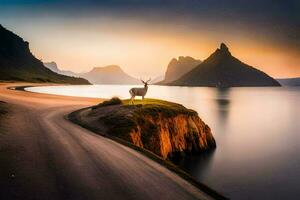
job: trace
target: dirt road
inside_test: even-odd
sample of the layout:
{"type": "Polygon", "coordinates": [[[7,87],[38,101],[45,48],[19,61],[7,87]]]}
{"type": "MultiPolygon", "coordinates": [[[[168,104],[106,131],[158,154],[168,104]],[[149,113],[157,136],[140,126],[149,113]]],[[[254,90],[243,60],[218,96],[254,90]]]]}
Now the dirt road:
{"type": "Polygon", "coordinates": [[[144,200],[153,199],[157,200],[178,199],[212,199],[198,189],[172,172],[137,152],[116,142],[95,134],[72,123],[65,119],[64,116],[75,110],[98,103],[100,99],[69,97],[34,93],[7,89],[8,86],[14,86],[22,84],[0,84],[0,101],[6,102],[9,111],[0,122],[0,188],[0,199],[90,199],[119,199],[140,199],[144,200]]]}

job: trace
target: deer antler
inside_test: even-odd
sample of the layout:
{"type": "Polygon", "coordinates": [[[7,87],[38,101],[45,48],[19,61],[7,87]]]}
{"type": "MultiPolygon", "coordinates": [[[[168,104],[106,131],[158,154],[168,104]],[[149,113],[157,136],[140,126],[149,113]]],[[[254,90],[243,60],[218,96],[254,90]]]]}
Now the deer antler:
{"type": "Polygon", "coordinates": [[[145,84],[145,83],[140,77],[141,82],[145,84]]]}
{"type": "Polygon", "coordinates": [[[149,78],[146,82],[149,83],[147,82],[151,81],[151,78],[149,78]]]}

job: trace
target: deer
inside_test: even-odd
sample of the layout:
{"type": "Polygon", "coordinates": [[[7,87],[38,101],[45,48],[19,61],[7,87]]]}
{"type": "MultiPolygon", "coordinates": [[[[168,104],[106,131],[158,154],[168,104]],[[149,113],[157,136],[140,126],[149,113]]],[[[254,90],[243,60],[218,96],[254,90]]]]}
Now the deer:
{"type": "Polygon", "coordinates": [[[129,91],[129,92],[131,96],[130,102],[133,104],[134,104],[134,98],[137,96],[142,96],[142,103],[144,100],[144,98],[146,94],[148,89],[148,84],[150,80],[151,82],[151,77],[149,80],[145,81],[144,81],[141,79],[140,78],[141,82],[145,85],[144,86],[143,88],[131,88],[129,91]]]}

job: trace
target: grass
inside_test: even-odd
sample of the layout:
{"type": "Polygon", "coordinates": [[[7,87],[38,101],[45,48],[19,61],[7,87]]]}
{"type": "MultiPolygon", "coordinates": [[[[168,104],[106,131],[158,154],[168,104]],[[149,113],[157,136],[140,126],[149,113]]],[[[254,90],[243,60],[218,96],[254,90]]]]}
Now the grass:
{"type": "Polygon", "coordinates": [[[105,101],[93,107],[92,106],[92,110],[102,107],[110,106],[114,105],[118,105],[123,104],[121,100],[117,97],[113,97],[112,99],[108,100],[105,101]]]}
{"type": "Polygon", "coordinates": [[[138,108],[137,112],[141,115],[145,116],[146,115],[157,116],[157,114],[161,114],[164,116],[168,117],[172,117],[180,114],[191,115],[197,115],[197,112],[193,110],[185,108],[183,105],[167,101],[156,99],[152,99],[148,98],[150,99],[144,99],[144,101],[140,100],[134,100],[134,104],[132,105],[128,99],[127,100],[123,100],[123,104],[129,106],[134,106],[138,108]]]}

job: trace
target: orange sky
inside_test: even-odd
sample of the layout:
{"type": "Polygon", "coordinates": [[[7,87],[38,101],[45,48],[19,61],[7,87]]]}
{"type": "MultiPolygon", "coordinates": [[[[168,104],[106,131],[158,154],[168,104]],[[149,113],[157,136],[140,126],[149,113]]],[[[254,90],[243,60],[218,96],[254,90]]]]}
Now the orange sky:
{"type": "Polygon", "coordinates": [[[225,42],[234,56],[245,62],[262,70],[274,77],[291,77],[300,76],[300,56],[297,50],[266,39],[268,36],[260,37],[260,35],[250,34],[232,29],[230,32],[219,26],[208,26],[203,24],[202,28],[193,28],[189,26],[171,25],[156,23],[143,22],[131,19],[117,20],[113,18],[107,18],[104,17],[95,19],[65,20],[66,21],[30,19],[30,23],[27,19],[21,20],[8,20],[2,24],[30,42],[30,47],[35,56],[41,59],[45,62],[51,61],[55,61],[61,69],[70,70],[77,72],[87,71],[94,67],[116,64],[121,66],[126,72],[135,77],[153,77],[164,74],[167,65],[171,58],[181,56],[191,56],[202,60],[206,58],[218,47],[221,42],[225,42]]]}

